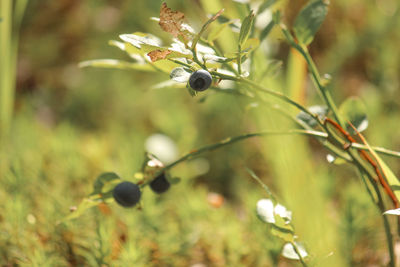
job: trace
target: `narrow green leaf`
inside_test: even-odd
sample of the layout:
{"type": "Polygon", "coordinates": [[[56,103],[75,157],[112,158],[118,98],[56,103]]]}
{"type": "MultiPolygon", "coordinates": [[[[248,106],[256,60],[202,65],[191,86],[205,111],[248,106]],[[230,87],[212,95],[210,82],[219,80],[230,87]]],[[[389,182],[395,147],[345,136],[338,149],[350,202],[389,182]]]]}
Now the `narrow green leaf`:
{"type": "Polygon", "coordinates": [[[119,36],[123,41],[127,42],[140,49],[141,49],[142,45],[145,45],[150,46],[154,48],[153,50],[161,46],[161,40],[158,38],[150,34],[140,32],[136,32],[132,34],[123,34],[119,36]]]}
{"type": "Polygon", "coordinates": [[[381,168],[388,183],[392,189],[398,201],[400,201],[400,182],[399,180],[393,172],[383,160],[378,156],[376,152],[372,150],[373,149],[369,147],[371,152],[374,156],[378,163],[381,168]]]}
{"type": "Polygon", "coordinates": [[[193,97],[197,96],[197,91],[193,90],[190,86],[189,83],[187,83],[186,88],[191,96],[193,97]]]}
{"type": "Polygon", "coordinates": [[[281,19],[281,14],[280,10],[278,10],[274,12],[272,18],[272,19],[274,22],[274,23],[278,25],[279,23],[280,25],[281,19]]]}
{"type": "Polygon", "coordinates": [[[267,37],[275,25],[275,24],[274,20],[271,20],[268,24],[262,31],[262,33],[261,31],[259,38],[261,43],[266,37],[267,37]]]}
{"type": "Polygon", "coordinates": [[[316,33],[324,20],[327,13],[328,8],[328,4],[326,0],[318,0],[310,2],[302,9],[298,15],[295,20],[293,29],[296,37],[299,43],[303,45],[307,45],[311,43],[316,33]]]}
{"type": "Polygon", "coordinates": [[[225,23],[214,26],[209,32],[208,37],[207,35],[207,40],[210,42],[212,42],[216,40],[222,32],[229,24],[229,22],[227,23],[225,23]]]}
{"type": "Polygon", "coordinates": [[[85,198],[84,198],[75,210],[71,212],[68,216],[64,218],[64,222],[65,221],[77,218],[81,216],[89,209],[103,202],[101,198],[97,196],[93,196],[85,198]]]}
{"type": "Polygon", "coordinates": [[[113,189],[117,183],[121,182],[120,178],[116,173],[112,172],[108,172],[102,174],[98,176],[93,185],[93,192],[90,194],[93,195],[102,194],[107,193],[113,190],[113,189]]]}
{"type": "Polygon", "coordinates": [[[254,180],[256,180],[263,188],[267,194],[272,200],[272,201],[276,202],[276,200],[268,186],[264,183],[261,180],[255,173],[254,171],[248,168],[246,168],[246,170],[254,180]]]}
{"type": "Polygon", "coordinates": [[[172,184],[177,184],[181,182],[181,178],[179,177],[167,177],[167,180],[172,184]]]}
{"type": "Polygon", "coordinates": [[[109,45],[114,46],[120,49],[130,55],[142,55],[145,53],[130,43],[126,42],[121,42],[113,40],[109,40],[109,45]]]}
{"type": "Polygon", "coordinates": [[[82,68],[87,67],[109,68],[120,69],[129,69],[143,71],[155,71],[155,69],[148,64],[144,64],[132,63],[120,60],[110,59],[98,59],[96,60],[91,60],[80,62],[78,66],[82,68]]]}
{"type": "Polygon", "coordinates": [[[378,155],[375,151],[369,144],[362,135],[359,135],[366,146],[373,156],[373,157],[377,162],[382,171],[385,178],[387,182],[393,191],[398,201],[400,200],[400,181],[393,172],[386,164],[378,155]]]}
{"type": "Polygon", "coordinates": [[[249,15],[243,20],[240,30],[239,37],[239,46],[243,46],[243,45],[247,40],[249,36],[253,26],[255,14],[252,10],[249,15]]]}
{"type": "Polygon", "coordinates": [[[182,67],[177,67],[172,70],[170,74],[170,78],[174,81],[181,83],[187,83],[188,79],[189,81],[190,75],[191,75],[189,71],[182,67]]]}
{"type": "MultiPolygon", "coordinates": [[[[289,224],[283,227],[280,226],[276,224],[272,224],[271,233],[272,234],[275,236],[276,236],[287,242],[294,242],[294,234],[292,226],[289,224]]],[[[284,220],[281,218],[277,220],[284,220]]],[[[275,216],[278,217],[280,216],[275,216]]]]}
{"type": "Polygon", "coordinates": [[[365,105],[359,98],[355,97],[350,97],[341,104],[339,108],[339,112],[346,123],[346,130],[352,134],[352,135],[356,134],[353,128],[346,122],[350,121],[352,125],[356,128],[358,132],[364,131],[368,126],[368,121],[366,113],[367,109],[365,105]]]}
{"type": "Polygon", "coordinates": [[[258,48],[260,44],[260,40],[256,38],[250,38],[246,40],[246,41],[243,45],[241,49],[242,51],[240,52],[245,53],[249,53],[253,51],[258,48]]]}
{"type": "MultiPolygon", "coordinates": [[[[312,128],[318,125],[317,121],[308,114],[304,113],[306,112],[301,111],[296,117],[298,119],[302,121],[310,127],[312,128]]],[[[329,110],[328,108],[329,107],[316,105],[317,106],[312,106],[308,108],[309,111],[314,114],[318,115],[318,117],[323,118],[326,116],[329,110]]]]}
{"type": "Polygon", "coordinates": [[[224,9],[222,9],[219,11],[208,20],[202,27],[200,31],[195,37],[192,44],[192,49],[195,49],[195,47],[197,44],[197,43],[202,35],[211,23],[213,22],[223,13],[224,9]]]}
{"type": "Polygon", "coordinates": [[[271,6],[277,1],[275,0],[265,0],[260,6],[257,12],[257,14],[261,14],[263,12],[271,6]]]}
{"type": "Polygon", "coordinates": [[[333,154],[328,154],[326,157],[327,161],[330,163],[337,165],[341,165],[347,163],[347,161],[345,159],[338,157],[331,155],[333,154]]]}

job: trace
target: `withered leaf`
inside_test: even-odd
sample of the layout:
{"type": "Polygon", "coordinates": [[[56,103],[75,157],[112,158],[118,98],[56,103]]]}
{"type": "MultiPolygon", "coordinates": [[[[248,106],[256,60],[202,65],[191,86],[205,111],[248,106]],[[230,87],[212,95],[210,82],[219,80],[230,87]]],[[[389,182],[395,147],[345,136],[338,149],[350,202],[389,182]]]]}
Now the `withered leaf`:
{"type": "Polygon", "coordinates": [[[164,51],[157,49],[159,50],[154,50],[150,52],[147,54],[150,58],[152,62],[153,62],[164,59],[173,51],[169,50],[164,50],[164,51]]]}
{"type": "Polygon", "coordinates": [[[160,19],[159,24],[163,30],[173,35],[176,39],[181,33],[182,24],[184,20],[184,14],[181,12],[177,11],[173,11],[169,8],[168,8],[166,3],[164,2],[161,7],[160,14],[160,19]]]}

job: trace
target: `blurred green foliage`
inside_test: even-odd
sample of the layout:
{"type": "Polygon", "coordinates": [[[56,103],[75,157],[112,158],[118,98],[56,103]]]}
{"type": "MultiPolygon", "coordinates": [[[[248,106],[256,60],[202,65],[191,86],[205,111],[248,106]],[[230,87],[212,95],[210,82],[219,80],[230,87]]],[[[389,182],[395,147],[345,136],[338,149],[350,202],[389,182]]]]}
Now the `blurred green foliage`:
{"type": "MultiPolygon", "coordinates": [[[[315,264],[322,266],[350,266],[383,265],[387,260],[383,231],[379,216],[356,173],[345,165],[327,165],[325,152],[318,144],[303,137],[269,137],[251,140],[204,155],[211,165],[208,173],[196,177],[190,163],[181,165],[171,172],[183,180],[160,197],[145,189],[142,210],[123,210],[115,204],[99,206],[78,219],[63,223],[59,223],[79,201],[91,191],[94,180],[100,172],[115,171],[123,178],[130,179],[141,167],[146,137],[154,133],[164,133],[175,141],[181,155],[199,146],[248,131],[281,129],[292,126],[266,107],[254,107],[248,100],[229,95],[206,93],[206,101],[201,103],[184,89],[149,89],[156,83],[168,79],[166,75],[122,70],[80,69],[76,66],[80,61],[99,58],[126,58],[125,54],[107,45],[108,40],[117,38],[118,34],[138,31],[153,33],[169,39],[149,17],[158,17],[161,1],[79,1],[61,0],[57,1],[30,1],[21,28],[17,81],[16,113],[12,126],[11,139],[0,155],[0,264],[6,266],[157,266],[212,266],[290,266],[298,264],[279,256],[283,244],[269,233],[267,226],[256,219],[255,210],[256,201],[265,196],[263,190],[247,175],[246,166],[254,170],[294,214],[293,225],[310,254],[325,259],[315,264]],[[217,192],[225,197],[225,203],[219,208],[214,207],[206,200],[209,192],[217,192]]],[[[349,96],[360,96],[367,107],[370,125],[365,133],[372,144],[400,150],[399,126],[400,106],[399,4],[396,0],[382,1],[340,0],[331,2],[326,20],[309,48],[321,72],[332,74],[331,91],[338,104],[349,96]]],[[[305,66],[287,46],[278,31],[273,30],[261,46],[268,52],[256,58],[258,69],[265,69],[265,62],[275,59],[283,60],[283,67],[277,75],[264,78],[263,84],[287,93],[306,105],[321,103],[304,71],[305,66]]],[[[228,17],[243,19],[248,13],[244,5],[237,2],[204,0],[200,1],[168,1],[169,7],[183,12],[197,31],[207,19],[206,14],[218,11],[223,6],[228,17]]],[[[305,1],[279,1],[272,8],[281,8],[285,21],[292,22],[305,1]]],[[[225,31],[220,45],[232,51],[232,33],[225,31]]],[[[389,164],[398,175],[400,171],[399,160],[387,159],[389,164]]]]}

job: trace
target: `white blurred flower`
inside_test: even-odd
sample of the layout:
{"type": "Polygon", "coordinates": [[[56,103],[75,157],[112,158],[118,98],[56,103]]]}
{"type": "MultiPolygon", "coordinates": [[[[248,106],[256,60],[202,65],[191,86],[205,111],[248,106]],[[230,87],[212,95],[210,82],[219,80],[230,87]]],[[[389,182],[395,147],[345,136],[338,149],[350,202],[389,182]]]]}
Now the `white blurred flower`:
{"type": "Polygon", "coordinates": [[[257,202],[257,213],[260,218],[265,222],[270,223],[275,223],[275,215],[277,215],[284,219],[286,219],[288,223],[291,221],[292,217],[292,212],[288,210],[284,205],[278,204],[274,207],[274,206],[273,202],[269,199],[262,199],[257,202]]]}
{"type": "Polygon", "coordinates": [[[274,209],[274,212],[275,214],[280,216],[280,217],[288,220],[291,221],[292,217],[292,212],[288,210],[287,209],[286,207],[280,204],[277,204],[274,209]]]}
{"type": "Polygon", "coordinates": [[[178,153],[176,145],[173,140],[169,137],[165,135],[161,134],[153,134],[146,139],[145,143],[145,147],[146,151],[156,156],[162,163],[167,164],[171,163],[177,159],[178,155],[178,153]]]}
{"type": "Polygon", "coordinates": [[[257,202],[257,214],[261,219],[263,221],[269,223],[275,223],[274,213],[274,209],[273,202],[269,199],[262,199],[257,202]]]}
{"type": "MultiPolygon", "coordinates": [[[[296,252],[292,244],[290,243],[286,243],[283,248],[282,251],[282,256],[286,257],[286,258],[295,260],[299,260],[299,256],[296,252]]],[[[304,246],[299,243],[295,242],[297,248],[302,258],[304,258],[308,256],[308,254],[305,249],[304,246]]]]}

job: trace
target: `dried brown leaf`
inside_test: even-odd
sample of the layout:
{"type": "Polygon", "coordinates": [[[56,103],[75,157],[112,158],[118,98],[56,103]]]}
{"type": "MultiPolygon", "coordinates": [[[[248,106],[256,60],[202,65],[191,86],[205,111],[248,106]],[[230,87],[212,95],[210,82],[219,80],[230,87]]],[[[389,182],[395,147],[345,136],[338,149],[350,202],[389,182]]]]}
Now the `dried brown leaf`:
{"type": "Polygon", "coordinates": [[[153,50],[147,54],[150,58],[152,62],[153,62],[164,59],[171,53],[173,52],[169,50],[163,50],[165,51],[159,50],[153,50]]]}
{"type": "Polygon", "coordinates": [[[161,7],[160,14],[160,19],[159,24],[163,30],[173,35],[175,38],[182,34],[181,31],[182,24],[184,20],[184,14],[181,12],[177,11],[173,11],[169,8],[168,8],[166,3],[164,2],[161,7]]]}

